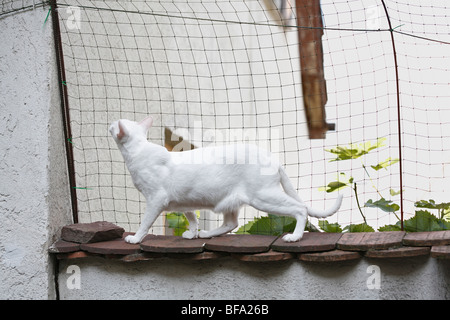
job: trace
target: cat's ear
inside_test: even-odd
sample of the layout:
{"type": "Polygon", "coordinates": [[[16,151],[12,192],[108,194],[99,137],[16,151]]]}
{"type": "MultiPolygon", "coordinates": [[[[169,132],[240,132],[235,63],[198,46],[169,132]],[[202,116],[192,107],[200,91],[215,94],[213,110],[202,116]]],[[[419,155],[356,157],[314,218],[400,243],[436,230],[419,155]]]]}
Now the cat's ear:
{"type": "Polygon", "coordinates": [[[128,131],[121,121],[119,119],[118,125],[119,129],[119,133],[117,134],[117,138],[120,140],[126,135],[128,134],[128,131]]]}
{"type": "Polygon", "coordinates": [[[145,126],[143,127],[147,130],[146,131],[152,126],[153,122],[153,118],[150,116],[148,116],[148,117],[139,122],[139,125],[145,126]]]}

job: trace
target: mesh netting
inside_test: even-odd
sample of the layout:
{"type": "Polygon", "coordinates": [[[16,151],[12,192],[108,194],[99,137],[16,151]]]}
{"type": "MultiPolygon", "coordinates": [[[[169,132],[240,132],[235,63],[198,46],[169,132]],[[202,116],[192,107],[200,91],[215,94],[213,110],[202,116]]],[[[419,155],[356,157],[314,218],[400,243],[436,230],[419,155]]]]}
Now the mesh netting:
{"type": "MultiPolygon", "coordinates": [[[[196,147],[244,141],[258,144],[269,149],[278,156],[300,196],[307,204],[320,209],[332,206],[338,193],[345,194],[341,210],[324,224],[315,219],[309,219],[314,226],[324,229],[337,222],[340,228],[364,224],[375,230],[385,226],[397,227],[402,206],[405,220],[417,217],[417,211],[428,211],[437,218],[445,220],[446,209],[435,208],[437,204],[450,200],[445,192],[449,184],[450,156],[449,32],[450,10],[443,1],[424,4],[417,1],[389,1],[386,6],[391,23],[390,28],[382,1],[321,1],[321,24],[316,27],[298,25],[298,11],[293,1],[256,1],[115,1],[58,1],[71,122],[79,216],[80,222],[107,220],[123,226],[129,231],[136,231],[145,208],[145,200],[134,187],[122,157],[108,131],[110,123],[122,118],[138,121],[151,114],[155,120],[148,139],[163,146],[175,134],[196,147]],[[301,67],[302,51],[299,47],[299,31],[323,30],[321,55],[327,100],[325,107],[326,121],[335,124],[335,131],[327,131],[325,139],[311,139],[303,99],[312,92],[305,92],[302,78],[309,70],[301,67]],[[395,64],[391,34],[395,41],[397,64],[395,64]],[[404,199],[401,207],[400,191],[404,199]]],[[[221,216],[202,211],[201,226],[209,229],[220,222],[221,216]]],[[[266,213],[243,207],[240,219],[241,226],[266,213]]],[[[169,232],[163,214],[150,231],[156,233],[169,232]]]]}

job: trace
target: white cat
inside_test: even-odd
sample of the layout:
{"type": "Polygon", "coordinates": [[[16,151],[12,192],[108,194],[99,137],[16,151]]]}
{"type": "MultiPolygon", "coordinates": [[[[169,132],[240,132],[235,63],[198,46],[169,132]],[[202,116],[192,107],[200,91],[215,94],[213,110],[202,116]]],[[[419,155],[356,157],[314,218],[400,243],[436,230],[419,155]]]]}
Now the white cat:
{"type": "Polygon", "coordinates": [[[294,232],[283,237],[286,242],[294,242],[302,238],[308,215],[319,218],[330,216],[338,210],[342,201],[341,194],[332,208],[324,211],[312,209],[303,203],[292,186],[284,170],[268,152],[253,145],[241,144],[200,148],[181,152],[170,152],[165,148],[147,141],[147,132],[154,122],[151,116],[138,123],[127,120],[119,120],[112,123],[109,130],[122,154],[135,186],[144,196],[147,202],[146,211],[140,226],[135,235],[126,236],[125,241],[129,243],[140,243],[158,216],[164,211],[183,211],[189,222],[189,229],[183,233],[183,238],[209,238],[230,232],[238,226],[238,210],[245,204],[265,212],[294,217],[297,221],[294,232]],[[224,216],[222,227],[209,231],[198,231],[198,220],[192,210],[209,209],[224,216]]]}

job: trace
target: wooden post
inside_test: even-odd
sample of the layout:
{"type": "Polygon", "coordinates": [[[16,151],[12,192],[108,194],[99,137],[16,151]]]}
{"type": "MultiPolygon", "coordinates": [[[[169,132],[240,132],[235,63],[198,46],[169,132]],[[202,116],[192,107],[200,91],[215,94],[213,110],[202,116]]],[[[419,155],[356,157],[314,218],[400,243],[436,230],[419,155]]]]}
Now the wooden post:
{"type": "Polygon", "coordinates": [[[301,72],[302,85],[304,105],[307,120],[310,139],[324,139],[327,130],[334,130],[334,124],[326,124],[325,106],[327,99],[326,85],[324,76],[322,38],[323,32],[323,28],[320,4],[320,0],[296,0],[296,6],[298,30],[299,45],[301,72]]]}

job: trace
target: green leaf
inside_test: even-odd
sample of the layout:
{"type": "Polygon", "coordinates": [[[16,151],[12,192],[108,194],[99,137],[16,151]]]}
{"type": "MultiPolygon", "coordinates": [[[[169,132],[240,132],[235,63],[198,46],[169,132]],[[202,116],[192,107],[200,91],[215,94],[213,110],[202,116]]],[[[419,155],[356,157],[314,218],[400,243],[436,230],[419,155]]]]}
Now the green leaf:
{"type": "Polygon", "coordinates": [[[335,154],[337,157],[330,161],[339,161],[343,160],[356,159],[370,152],[370,151],[384,146],[383,142],[387,139],[385,138],[378,138],[376,142],[373,144],[369,141],[358,145],[354,144],[351,144],[347,147],[338,146],[334,149],[328,149],[330,150],[325,149],[325,151],[335,154]]]}
{"type": "Polygon", "coordinates": [[[384,168],[385,170],[389,166],[390,166],[398,162],[399,162],[399,160],[398,158],[394,159],[392,159],[389,157],[388,159],[382,162],[381,162],[375,166],[372,165],[371,167],[375,170],[377,171],[384,168]]]}
{"type": "Polygon", "coordinates": [[[320,230],[316,227],[309,221],[308,220],[305,226],[305,231],[312,232],[320,232],[320,230]]]}
{"type": "Polygon", "coordinates": [[[386,199],[382,198],[381,199],[374,202],[372,201],[374,200],[370,199],[365,203],[365,207],[378,208],[386,212],[394,212],[399,210],[400,208],[400,206],[396,204],[389,200],[384,200],[386,199]]]}
{"type": "Polygon", "coordinates": [[[166,216],[166,220],[168,223],[168,227],[174,229],[173,231],[174,235],[179,236],[180,236],[187,230],[189,223],[187,219],[184,215],[185,214],[177,212],[173,212],[171,213],[167,213],[166,216]]]}
{"type": "Polygon", "coordinates": [[[256,218],[252,221],[250,221],[242,227],[238,229],[237,234],[247,234],[268,235],[282,235],[282,227],[277,220],[269,216],[262,217],[256,218]]]}
{"type": "Polygon", "coordinates": [[[443,220],[449,222],[450,222],[450,210],[449,212],[444,214],[443,216],[443,220]]]}
{"type": "Polygon", "coordinates": [[[382,227],[381,227],[377,230],[383,232],[386,231],[401,231],[401,226],[396,224],[397,225],[386,225],[382,227]]]}
{"type": "Polygon", "coordinates": [[[419,208],[435,209],[439,211],[439,218],[444,220],[448,220],[450,217],[450,202],[448,203],[441,203],[437,204],[434,200],[430,199],[429,201],[423,200],[417,201],[415,204],[416,207],[419,208]]]}
{"type": "Polygon", "coordinates": [[[421,211],[416,211],[415,216],[409,219],[404,221],[404,227],[405,231],[410,232],[435,231],[446,230],[450,229],[450,225],[444,221],[439,219],[428,211],[426,210],[419,210],[421,211]]]}
{"type": "Polygon", "coordinates": [[[252,226],[257,220],[252,220],[254,221],[250,221],[244,225],[239,228],[235,233],[238,234],[250,234],[249,231],[250,230],[252,226]]]}
{"type": "Polygon", "coordinates": [[[401,193],[401,189],[400,191],[395,191],[394,189],[390,189],[390,195],[393,196],[399,195],[401,193]]]}
{"type": "Polygon", "coordinates": [[[429,201],[423,200],[422,200],[415,202],[415,206],[419,208],[437,209],[440,210],[449,210],[450,208],[450,202],[448,203],[442,203],[436,204],[434,200],[430,199],[429,201]]]}
{"type": "Polygon", "coordinates": [[[337,181],[332,181],[334,182],[330,182],[327,186],[319,188],[319,191],[325,191],[328,193],[330,193],[339,190],[348,186],[348,183],[337,181]]]}
{"type": "MultiPolygon", "coordinates": [[[[176,212],[166,213],[166,220],[168,224],[168,227],[174,229],[173,234],[177,236],[181,236],[187,229],[188,231],[189,222],[185,216],[184,213],[176,212]]],[[[198,219],[200,216],[200,211],[195,211],[198,219]]]]}
{"type": "Polygon", "coordinates": [[[441,230],[450,230],[450,221],[449,221],[445,219],[438,219],[438,221],[437,221],[441,228],[441,230]]]}
{"type": "MultiPolygon", "coordinates": [[[[268,235],[273,235],[278,236],[288,232],[293,232],[295,228],[296,224],[296,218],[281,216],[270,214],[267,216],[256,218],[252,221],[250,221],[243,226],[238,229],[237,234],[245,234],[268,235]]],[[[308,222],[304,229],[312,232],[319,231],[313,225],[308,222]]]]}
{"type": "Polygon", "coordinates": [[[329,193],[339,190],[351,185],[353,183],[354,179],[353,177],[347,178],[345,174],[346,173],[340,173],[337,177],[337,181],[330,182],[327,186],[319,188],[319,191],[325,191],[329,193]]]}
{"type": "Polygon", "coordinates": [[[279,229],[276,225],[275,221],[269,217],[268,216],[266,217],[262,217],[253,223],[248,232],[249,234],[268,235],[281,235],[283,231],[279,229]],[[274,230],[277,229],[279,230],[274,230]]]}
{"type": "Polygon", "coordinates": [[[269,214],[267,217],[262,217],[251,226],[249,230],[250,234],[275,235],[280,235],[286,232],[292,232],[295,228],[296,223],[296,219],[291,217],[287,217],[269,214]]]}
{"type": "Polygon", "coordinates": [[[337,223],[330,223],[326,220],[319,220],[318,224],[319,224],[320,229],[321,229],[326,232],[333,233],[338,233],[342,232],[342,230],[341,226],[337,223]]]}
{"type": "MultiPolygon", "coordinates": [[[[440,219],[426,210],[417,210],[414,217],[413,217],[404,221],[404,230],[407,232],[418,232],[431,231],[450,230],[450,222],[443,219],[440,219]]],[[[399,221],[394,225],[387,225],[378,229],[380,231],[397,231],[401,230],[401,222],[399,221]]]]}
{"type": "Polygon", "coordinates": [[[343,231],[346,232],[375,232],[375,230],[370,226],[364,223],[360,223],[362,224],[351,224],[345,227],[343,231]]]}

